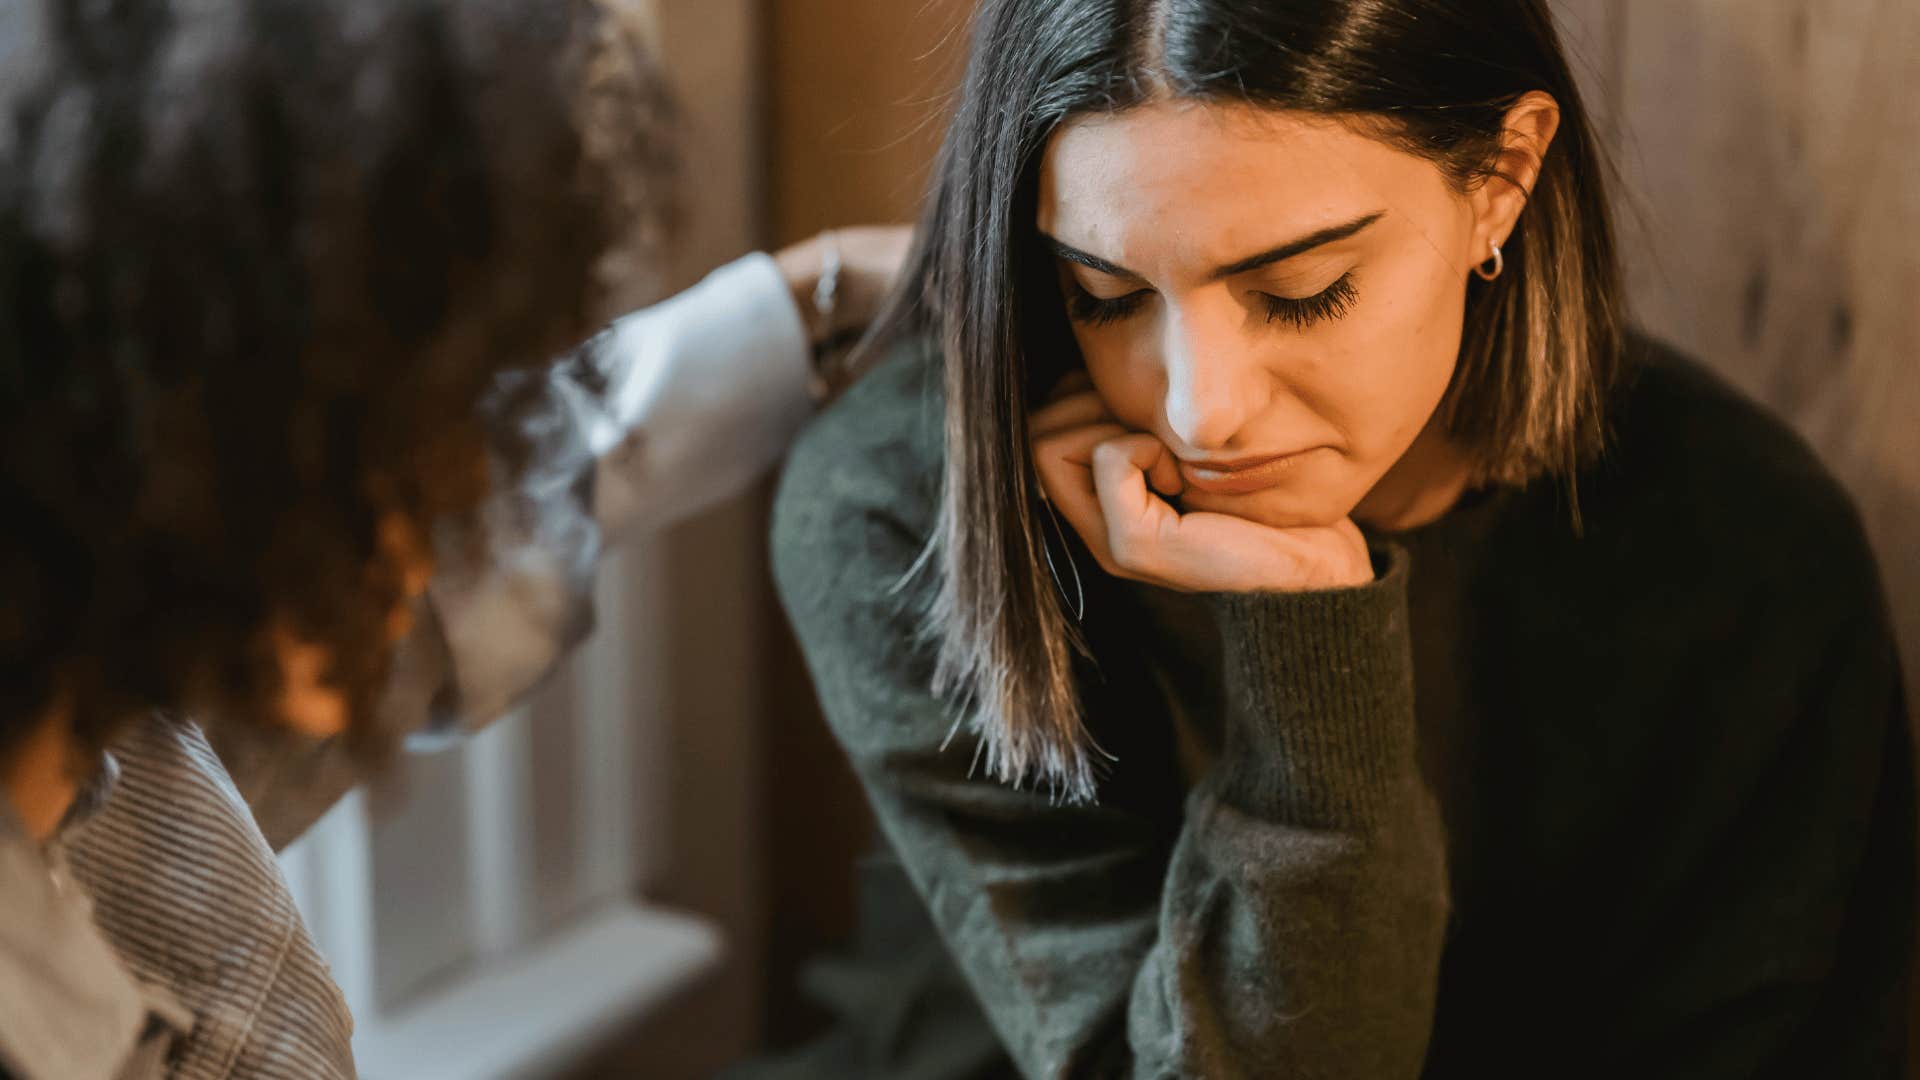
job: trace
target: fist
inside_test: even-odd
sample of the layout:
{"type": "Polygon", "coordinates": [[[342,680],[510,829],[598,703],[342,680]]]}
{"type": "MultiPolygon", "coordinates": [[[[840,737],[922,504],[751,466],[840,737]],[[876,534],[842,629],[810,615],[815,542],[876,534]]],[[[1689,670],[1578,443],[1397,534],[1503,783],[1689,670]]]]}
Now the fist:
{"type": "Polygon", "coordinates": [[[1064,383],[1053,400],[1030,416],[1030,441],[1043,497],[1060,511],[1108,574],[1177,590],[1195,592],[1303,591],[1355,586],[1370,582],[1374,575],[1363,536],[1349,518],[1327,526],[1276,528],[1221,512],[1182,512],[1176,504],[1185,487],[1175,456],[1154,434],[1127,430],[1110,415],[1096,392],[1081,378],[1064,383]]]}

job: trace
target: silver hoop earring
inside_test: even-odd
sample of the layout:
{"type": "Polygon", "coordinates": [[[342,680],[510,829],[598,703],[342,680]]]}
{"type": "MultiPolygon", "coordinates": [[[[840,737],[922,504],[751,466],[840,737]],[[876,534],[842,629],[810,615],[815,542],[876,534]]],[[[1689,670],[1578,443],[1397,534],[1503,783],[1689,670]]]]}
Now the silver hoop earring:
{"type": "Polygon", "coordinates": [[[1504,269],[1504,257],[1498,244],[1490,245],[1492,253],[1489,259],[1478,264],[1473,268],[1473,272],[1484,281],[1491,281],[1499,277],[1504,269]],[[1490,270],[1486,267],[1489,261],[1492,265],[1490,270]]]}

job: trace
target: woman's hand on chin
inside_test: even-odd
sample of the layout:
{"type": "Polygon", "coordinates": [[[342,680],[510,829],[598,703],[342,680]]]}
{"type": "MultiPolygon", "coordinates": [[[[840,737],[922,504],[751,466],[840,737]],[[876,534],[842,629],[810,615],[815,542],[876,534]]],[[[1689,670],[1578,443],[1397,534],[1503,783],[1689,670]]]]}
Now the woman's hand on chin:
{"type": "Polygon", "coordinates": [[[1277,528],[1216,511],[1183,513],[1168,501],[1185,488],[1174,455],[1154,434],[1127,430],[1108,413],[1094,390],[1067,393],[1031,415],[1030,430],[1035,466],[1044,495],[1071,524],[1108,574],[1183,591],[1204,592],[1301,591],[1362,585],[1374,579],[1364,538],[1349,518],[1324,526],[1277,528]]]}

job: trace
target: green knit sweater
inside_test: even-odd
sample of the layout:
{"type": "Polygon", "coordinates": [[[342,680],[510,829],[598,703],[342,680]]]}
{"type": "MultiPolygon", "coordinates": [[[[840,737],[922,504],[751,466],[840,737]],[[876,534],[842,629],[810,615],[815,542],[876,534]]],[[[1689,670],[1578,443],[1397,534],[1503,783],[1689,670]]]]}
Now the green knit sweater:
{"type": "Polygon", "coordinates": [[[931,654],[915,635],[930,582],[907,576],[936,515],[941,457],[938,365],[924,346],[905,347],[816,422],[792,455],[775,512],[775,571],[826,713],[925,912],[972,995],[938,1005],[927,971],[859,991],[834,1076],[980,1075],[1011,1066],[1027,1077],[1884,1076],[1902,1051],[1914,897],[1913,783],[1899,670],[1873,561],[1853,507],[1799,440],[1693,363],[1636,340],[1613,452],[1577,482],[1584,529],[1576,534],[1562,484],[1480,496],[1425,529],[1372,539],[1378,576],[1370,586],[1326,592],[1191,597],[1106,579],[1078,552],[1090,589],[1084,623],[1093,657],[1080,683],[1092,735],[1115,756],[1094,806],[1067,806],[984,778],[950,705],[929,693],[931,654]]]}

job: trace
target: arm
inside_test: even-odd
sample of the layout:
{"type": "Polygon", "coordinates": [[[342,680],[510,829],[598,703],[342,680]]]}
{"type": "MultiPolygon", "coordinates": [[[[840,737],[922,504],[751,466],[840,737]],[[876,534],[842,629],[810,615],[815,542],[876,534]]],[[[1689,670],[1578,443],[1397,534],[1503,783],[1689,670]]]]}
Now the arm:
{"type": "Polygon", "coordinates": [[[591,584],[603,544],[641,525],[659,529],[740,492],[782,455],[810,414],[808,337],[786,281],[771,256],[756,253],[723,267],[680,295],[617,320],[566,360],[503,389],[488,420],[502,435],[530,446],[524,465],[486,501],[478,552],[443,552],[428,597],[445,644],[446,686],[437,703],[434,727],[455,731],[484,725],[518,702],[591,629],[591,584]]]}
{"type": "Polygon", "coordinates": [[[594,514],[610,542],[638,524],[658,530],[739,493],[783,455],[812,412],[810,334],[794,298],[794,287],[772,256],[755,253],[719,269],[696,286],[664,302],[622,317],[585,345],[576,360],[555,374],[594,462],[594,514]]]}
{"type": "MultiPolygon", "coordinates": [[[[1089,725],[1117,759],[1102,782],[1100,806],[1070,806],[970,775],[974,748],[963,733],[943,748],[957,713],[927,692],[931,663],[915,634],[922,597],[893,591],[918,554],[932,508],[897,509],[910,485],[874,475],[872,463],[912,458],[898,446],[870,445],[843,425],[821,424],[791,462],[775,516],[776,576],[830,722],[853,762],[885,832],[1013,1058],[1027,1076],[1417,1076],[1424,1056],[1447,904],[1438,819],[1415,771],[1403,568],[1396,560],[1374,584],[1318,593],[1222,596],[1215,602],[1231,671],[1224,757],[1181,806],[1163,797],[1152,733],[1166,722],[1143,696],[1138,664],[1106,651],[1100,681],[1085,680],[1089,725]]],[[[1112,625],[1113,611],[1090,606],[1088,630],[1112,625]]]]}
{"type": "MultiPolygon", "coordinates": [[[[478,546],[441,545],[433,580],[416,609],[413,631],[400,643],[380,716],[389,736],[429,746],[485,726],[523,699],[591,628],[591,590],[603,534],[616,535],[640,516],[657,528],[740,491],[777,459],[810,413],[808,339],[789,284],[771,257],[755,253],[721,268],[700,283],[667,300],[619,319],[569,357],[503,381],[487,420],[503,440],[519,440],[524,447],[511,474],[496,465],[495,489],[479,510],[478,546]]],[[[362,766],[339,739],[314,739],[288,729],[258,725],[214,725],[208,735],[268,840],[277,850],[296,838],[362,778],[362,766]]]]}
{"type": "Polygon", "coordinates": [[[492,423],[535,447],[530,462],[488,503],[482,557],[462,562],[446,553],[429,593],[446,645],[449,690],[439,697],[440,726],[484,724],[521,699],[588,630],[590,584],[600,547],[640,528],[657,530],[741,493],[783,456],[813,412],[813,350],[870,321],[891,285],[912,234],[906,227],[861,227],[793,245],[774,255],[746,255],[667,301],[625,316],[526,386],[504,387],[492,423]],[[841,256],[832,318],[815,314],[811,300],[828,243],[841,256]]]}
{"type": "MultiPolygon", "coordinates": [[[[757,252],[725,265],[679,295],[622,317],[565,359],[503,381],[487,418],[501,438],[524,446],[512,471],[496,468],[495,491],[480,510],[479,546],[442,545],[434,579],[398,652],[381,714],[391,736],[425,744],[459,736],[493,721],[523,699],[591,628],[591,585],[603,544],[641,530],[663,528],[743,491],[779,459],[812,412],[812,346],[871,319],[900,263],[910,233],[906,228],[874,227],[836,232],[844,258],[835,317],[827,324],[811,316],[811,296],[821,268],[817,242],[803,242],[772,256],[757,252]]],[[[219,754],[276,849],[299,835],[361,777],[361,767],[336,740],[315,740],[290,732],[219,724],[213,734],[219,754]]]]}

